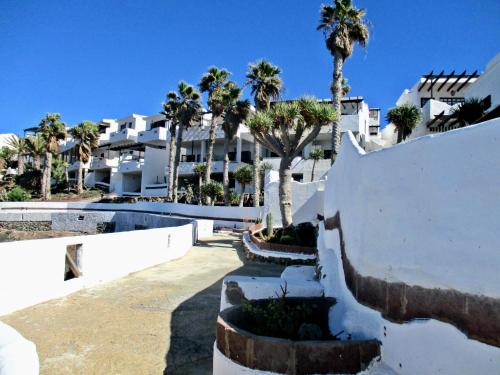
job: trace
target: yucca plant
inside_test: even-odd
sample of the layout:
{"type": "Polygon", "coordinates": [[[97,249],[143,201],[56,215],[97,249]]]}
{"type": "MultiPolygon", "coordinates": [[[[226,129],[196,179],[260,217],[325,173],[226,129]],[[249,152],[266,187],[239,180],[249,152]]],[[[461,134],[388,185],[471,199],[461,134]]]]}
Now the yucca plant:
{"type": "Polygon", "coordinates": [[[294,102],[285,102],[277,103],[270,111],[259,112],[247,122],[257,141],[281,157],[279,172],[280,179],[279,184],[279,195],[281,216],[283,228],[287,228],[293,224],[291,206],[292,202],[291,189],[291,181],[292,175],[291,168],[292,160],[301,154],[304,148],[316,138],[323,126],[337,119],[337,114],[331,105],[320,103],[315,98],[307,97],[294,102]]]}

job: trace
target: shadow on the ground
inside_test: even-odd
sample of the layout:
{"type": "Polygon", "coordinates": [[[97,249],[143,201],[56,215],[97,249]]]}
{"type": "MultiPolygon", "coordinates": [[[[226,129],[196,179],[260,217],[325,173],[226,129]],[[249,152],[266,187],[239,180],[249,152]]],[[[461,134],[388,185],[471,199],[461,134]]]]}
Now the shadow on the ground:
{"type": "MultiPolygon", "coordinates": [[[[182,303],[172,312],[171,321],[170,347],[165,359],[167,364],[163,375],[199,375],[212,374],[212,366],[213,346],[215,338],[216,321],[220,305],[220,298],[223,277],[216,282],[182,303]]],[[[271,277],[280,275],[284,267],[272,264],[253,262],[247,261],[241,250],[241,241],[226,240],[224,239],[215,245],[206,241],[202,242],[202,246],[219,246],[223,244],[236,248],[239,257],[245,265],[225,275],[267,276],[271,277]]]]}

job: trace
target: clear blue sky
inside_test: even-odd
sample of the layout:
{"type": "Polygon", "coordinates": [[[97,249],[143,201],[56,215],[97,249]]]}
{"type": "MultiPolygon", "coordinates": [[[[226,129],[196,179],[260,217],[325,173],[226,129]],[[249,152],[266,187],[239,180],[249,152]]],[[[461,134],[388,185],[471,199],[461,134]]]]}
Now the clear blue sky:
{"type": "MultiPolygon", "coordinates": [[[[21,132],[23,128],[36,125],[46,112],[60,112],[67,124],[74,124],[86,119],[93,120],[122,117],[131,113],[152,114],[159,112],[166,92],[175,88],[179,79],[195,84],[209,65],[225,67],[234,73],[233,79],[242,84],[248,63],[261,58],[267,58],[282,68],[285,85],[284,98],[291,98],[306,94],[329,98],[332,63],[321,33],[315,31],[319,15],[319,5],[327,0],[186,0],[128,1],[108,0],[62,1],[0,0],[0,132],[21,132]]],[[[352,58],[347,61],[344,71],[352,88],[350,95],[363,95],[371,107],[380,107],[384,110],[392,106],[404,88],[410,88],[419,76],[430,71],[474,69],[484,70],[485,65],[500,49],[500,0],[400,0],[354,0],[357,6],[366,8],[371,27],[371,40],[366,50],[356,49],[352,58]]]]}

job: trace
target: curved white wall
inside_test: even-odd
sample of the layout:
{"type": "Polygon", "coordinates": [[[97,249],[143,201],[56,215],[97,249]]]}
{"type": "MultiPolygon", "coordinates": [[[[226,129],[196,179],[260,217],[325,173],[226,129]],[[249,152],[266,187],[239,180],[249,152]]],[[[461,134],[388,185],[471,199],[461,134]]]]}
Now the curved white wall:
{"type": "Polygon", "coordinates": [[[436,287],[456,289],[465,292],[500,298],[500,239],[498,235],[500,214],[500,118],[482,124],[440,134],[428,136],[400,145],[366,154],[357,146],[355,141],[345,137],[340,155],[328,175],[324,213],[326,218],[340,212],[349,258],[358,272],[363,275],[432,288],[436,287]]]}
{"type": "MultiPolygon", "coordinates": [[[[352,136],[344,138],[340,155],[328,175],[325,191],[324,217],[332,217],[339,211],[346,253],[352,266],[362,275],[390,282],[398,282],[430,288],[453,289],[463,292],[496,298],[500,297],[500,240],[498,233],[500,218],[500,119],[478,125],[437,135],[428,136],[387,149],[366,154],[356,144],[352,136]]],[[[343,338],[350,333],[354,339],[377,338],[382,342],[382,360],[399,374],[497,374],[500,367],[500,348],[470,339],[453,325],[432,319],[418,319],[402,324],[393,323],[383,318],[381,313],[359,303],[347,286],[340,251],[340,239],[338,230],[325,230],[321,222],[318,241],[319,261],[322,268],[321,282],[325,289],[325,295],[337,298],[338,302],[329,314],[332,332],[344,331],[343,338]]]]}

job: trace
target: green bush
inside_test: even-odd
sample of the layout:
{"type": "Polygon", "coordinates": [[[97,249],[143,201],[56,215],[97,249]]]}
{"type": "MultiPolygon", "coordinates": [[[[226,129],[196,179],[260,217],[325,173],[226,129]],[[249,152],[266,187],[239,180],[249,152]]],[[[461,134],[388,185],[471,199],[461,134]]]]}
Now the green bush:
{"type": "Polygon", "coordinates": [[[40,170],[32,169],[27,171],[21,175],[16,176],[15,180],[17,185],[32,193],[40,191],[41,183],[41,179],[42,173],[40,170]]]}
{"type": "Polygon", "coordinates": [[[229,193],[229,201],[230,201],[232,205],[239,205],[240,195],[233,190],[232,189],[229,193]]]}
{"type": "Polygon", "coordinates": [[[26,190],[19,186],[17,186],[10,190],[7,194],[7,200],[12,202],[21,201],[27,201],[27,200],[31,199],[31,195],[26,190]]]}
{"type": "Polygon", "coordinates": [[[210,183],[206,184],[202,187],[202,194],[210,198],[212,202],[212,206],[215,202],[215,201],[223,199],[224,195],[224,189],[222,183],[215,181],[211,181],[210,183]]]}

